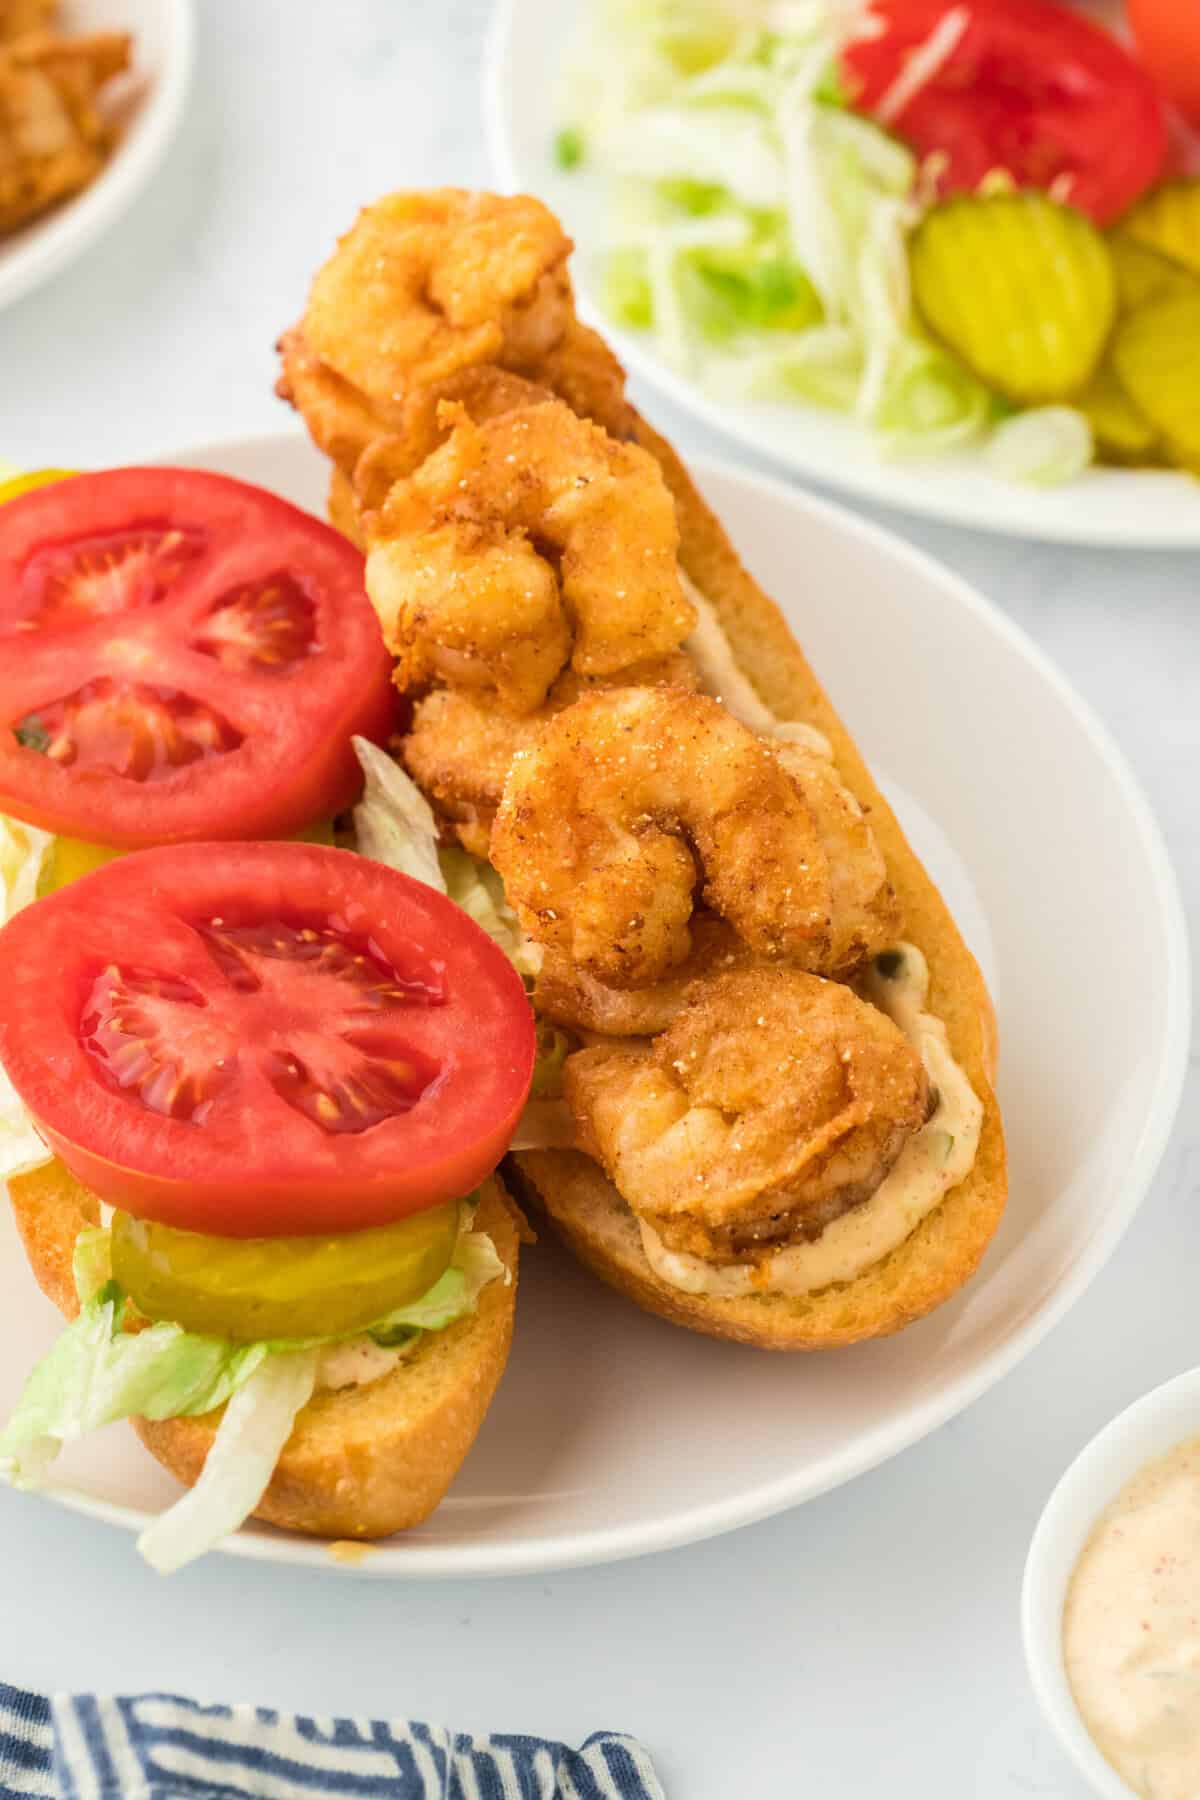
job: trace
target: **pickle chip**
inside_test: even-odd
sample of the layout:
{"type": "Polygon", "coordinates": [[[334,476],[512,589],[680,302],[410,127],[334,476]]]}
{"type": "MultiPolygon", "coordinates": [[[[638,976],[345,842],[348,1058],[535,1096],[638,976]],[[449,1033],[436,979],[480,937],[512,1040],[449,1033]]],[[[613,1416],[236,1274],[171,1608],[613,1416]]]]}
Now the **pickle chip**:
{"type": "Polygon", "coordinates": [[[1200,276],[1200,177],[1165,182],[1136,204],[1120,221],[1120,234],[1186,268],[1200,276]]]}
{"type": "Polygon", "coordinates": [[[1120,232],[1114,232],[1107,238],[1116,278],[1118,306],[1120,313],[1131,312],[1153,301],[1173,295],[1200,292],[1200,278],[1179,263],[1120,232]]]}
{"type": "Polygon", "coordinates": [[[1106,361],[1100,366],[1088,387],[1078,396],[1075,403],[1088,419],[1100,460],[1122,464],[1144,464],[1156,460],[1161,448],[1159,433],[1131,401],[1113,370],[1106,361]]]}
{"type": "Polygon", "coordinates": [[[984,382],[1017,405],[1034,405],[1070,399],[1084,388],[1098,364],[1116,314],[1116,284],[1108,244],[1085,217],[1035,192],[963,196],[930,210],[913,235],[909,252],[915,302],[928,325],[984,382]]]}
{"type": "Polygon", "coordinates": [[[1110,355],[1116,375],[1135,406],[1161,434],[1171,460],[1196,472],[1200,470],[1200,294],[1169,297],[1146,306],[1122,321],[1115,334],[1110,355]]]}
{"type": "Polygon", "coordinates": [[[112,1224],[113,1275],[146,1318],[174,1322],[193,1332],[245,1342],[346,1336],[358,1332],[426,1293],[450,1265],[458,1235],[459,1205],[453,1201],[406,1217],[390,1225],[337,1235],[258,1239],[217,1238],[115,1213],[112,1224]]]}

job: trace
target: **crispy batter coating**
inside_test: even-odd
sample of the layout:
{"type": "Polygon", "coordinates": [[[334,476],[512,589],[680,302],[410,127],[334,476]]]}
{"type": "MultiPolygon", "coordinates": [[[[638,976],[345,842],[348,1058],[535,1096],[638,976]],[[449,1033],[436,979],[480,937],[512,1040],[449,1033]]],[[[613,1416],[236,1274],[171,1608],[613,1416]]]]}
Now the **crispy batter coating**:
{"type": "Polygon", "coordinates": [[[759,955],[817,964],[827,952],[831,922],[829,872],[811,812],[770,747],[708,697],[663,689],[623,689],[586,696],[546,725],[536,743],[514,759],[492,836],[492,856],[527,932],[609,986],[635,987],[655,982],[685,962],[692,948],[690,924],[698,899],[727,920],[759,955]]]}
{"type": "Polygon", "coordinates": [[[870,1197],[930,1110],[930,1088],[919,1055],[892,1020],[842,986],[793,969],[758,968],[705,977],[695,983],[669,1028],[652,1042],[591,1047],[567,1058],[564,1088],[583,1140],[630,1206],[657,1231],[668,1248],[716,1260],[752,1260],[756,1252],[815,1237],[834,1218],[870,1197]]]}
{"type": "Polygon", "coordinates": [[[527,196],[507,197],[447,188],[393,194],[365,208],[313,281],[302,329],[309,348],[322,362],[372,402],[392,403],[409,384],[435,383],[474,363],[497,363],[514,368],[543,354],[560,339],[573,310],[565,264],[572,245],[556,219],[539,201],[527,196]]]}
{"type": "Polygon", "coordinates": [[[68,38],[45,32],[20,37],[0,47],[0,233],[9,233],[88,185],[100,171],[117,138],[114,129],[97,108],[97,95],[102,85],[129,65],[131,39],[123,33],[107,33],[68,38]]]}
{"type": "Polygon", "coordinates": [[[463,406],[443,403],[439,415],[453,423],[451,435],[410,477],[394,486],[382,510],[368,524],[367,587],[397,662],[397,684],[408,690],[436,682],[494,692],[501,705],[520,715],[538,708],[567,664],[582,676],[601,676],[677,649],[696,617],[679,584],[674,504],[652,457],[635,446],[619,443],[554,400],[474,424],[463,406]]]}
{"type": "Polygon", "coordinates": [[[800,788],[813,815],[830,870],[832,910],[832,932],[828,954],[819,972],[840,979],[848,978],[871,958],[895,943],[902,934],[903,921],[900,906],[888,876],[886,862],[862,808],[841,779],[833,762],[798,743],[780,742],[776,750],[778,759],[800,788]]]}
{"type": "Polygon", "coordinates": [[[502,378],[527,379],[622,439],[632,436],[635,420],[624,394],[624,370],[602,339],[577,319],[566,263],[572,244],[553,215],[536,199],[444,190],[393,194],[366,208],[314,279],[304,319],[280,339],[282,373],[277,391],[299,409],[315,441],[354,484],[361,507],[378,507],[391,481],[411,472],[434,445],[429,435],[439,399],[462,400],[473,417],[491,416],[515,402],[502,378]],[[492,394],[485,408],[477,397],[485,390],[492,394]]]}
{"type": "Polygon", "coordinates": [[[517,717],[474,691],[445,688],[433,690],[416,704],[410,729],[400,748],[407,769],[444,818],[451,820],[462,845],[484,859],[489,856],[490,832],[515,753],[532,743],[541,724],[576,701],[583,693],[613,686],[670,685],[692,690],[697,676],[689,657],[678,653],[632,665],[612,677],[582,677],[569,668],[560,675],[537,713],[517,717]]]}
{"type": "Polygon", "coordinates": [[[690,922],[691,950],[679,968],[656,982],[635,988],[619,988],[598,980],[555,949],[545,952],[535,979],[532,999],[539,1016],[570,1029],[614,1038],[653,1037],[670,1027],[697,979],[708,975],[764,965],[727,922],[714,913],[698,910],[690,922]]]}
{"type": "Polygon", "coordinates": [[[24,35],[42,30],[48,27],[57,8],[58,0],[0,0],[0,43],[5,43],[24,35]]]}
{"type": "Polygon", "coordinates": [[[548,388],[490,364],[467,366],[439,383],[403,387],[392,400],[371,401],[313,354],[298,328],[285,333],[279,343],[285,372],[278,389],[298,407],[318,448],[338,466],[360,514],[378,509],[396,481],[412,474],[451,432],[451,424],[438,422],[438,407],[443,400],[460,403],[477,424],[507,411],[552,397],[548,388]]]}

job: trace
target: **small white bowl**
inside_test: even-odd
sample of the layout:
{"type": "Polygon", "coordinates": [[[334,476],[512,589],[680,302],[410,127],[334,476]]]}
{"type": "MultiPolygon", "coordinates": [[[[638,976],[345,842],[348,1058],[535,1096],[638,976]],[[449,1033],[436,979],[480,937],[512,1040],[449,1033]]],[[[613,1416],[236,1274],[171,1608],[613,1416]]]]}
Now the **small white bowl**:
{"type": "Polygon", "coordinates": [[[1032,1686],[1044,1715],[1074,1763],[1104,1800],[1136,1800],[1135,1793],[1105,1759],[1089,1734],[1073,1698],[1066,1673],[1062,1639],[1063,1612],[1070,1579],[1084,1545],[1101,1513],[1142,1466],[1183,1442],[1200,1435],[1200,1368],[1193,1369],[1154,1389],[1123,1411],[1086,1446],[1056,1486],[1035,1531],[1027,1558],[1022,1591],[1022,1627],[1026,1659],[1032,1686]]]}

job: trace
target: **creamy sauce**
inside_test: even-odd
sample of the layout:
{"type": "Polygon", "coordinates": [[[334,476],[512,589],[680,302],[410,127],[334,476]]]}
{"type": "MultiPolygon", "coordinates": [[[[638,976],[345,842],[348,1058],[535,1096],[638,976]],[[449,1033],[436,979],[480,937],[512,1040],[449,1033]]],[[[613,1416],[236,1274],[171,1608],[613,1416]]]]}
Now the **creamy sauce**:
{"type": "Polygon", "coordinates": [[[1192,1439],[1145,1466],[1119,1493],[1093,1530],[1074,1570],[1064,1612],[1063,1643],[1068,1679],[1083,1721],[1102,1754],[1135,1791],[1149,1800],[1195,1800],[1200,1793],[1200,1439],[1192,1439]]]}
{"type": "Polygon", "coordinates": [[[749,728],[761,734],[800,744],[827,760],[832,760],[832,747],[822,732],[805,723],[779,721],[758,695],[752,684],[738,666],[727,638],[714,610],[681,570],[681,583],[697,614],[697,624],[683,647],[696,665],[702,692],[721,701],[730,713],[749,728]]]}
{"type": "Polygon", "coordinates": [[[351,1567],[361,1565],[371,1553],[374,1548],[373,1544],[360,1541],[343,1539],[330,1542],[327,1547],[329,1556],[338,1564],[351,1567]]]}
{"type": "Polygon", "coordinates": [[[930,980],[924,956],[914,945],[899,945],[900,967],[892,978],[884,977],[873,964],[868,977],[868,999],[891,1017],[918,1050],[939,1101],[928,1123],[908,1140],[888,1175],[871,1198],[828,1224],[814,1241],[786,1247],[752,1264],[717,1265],[690,1254],[670,1252],[649,1225],[639,1221],[646,1257],[659,1277],[684,1291],[726,1299],[764,1293],[798,1297],[834,1283],[853,1280],[902,1244],[951,1188],[966,1178],[975,1162],[984,1108],[949,1050],[944,1023],[924,1009],[930,980]]]}
{"type": "Polygon", "coordinates": [[[408,1346],[385,1348],[366,1335],[320,1347],[315,1384],[317,1391],[336,1391],[355,1386],[365,1386],[390,1373],[404,1357],[408,1346]]]}

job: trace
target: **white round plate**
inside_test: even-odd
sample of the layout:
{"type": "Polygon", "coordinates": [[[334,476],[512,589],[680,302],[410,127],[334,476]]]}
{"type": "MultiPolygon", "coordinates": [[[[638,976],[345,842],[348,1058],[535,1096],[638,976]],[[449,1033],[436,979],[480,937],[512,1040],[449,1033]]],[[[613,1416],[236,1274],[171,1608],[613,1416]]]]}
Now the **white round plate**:
{"type": "Polygon", "coordinates": [[[578,20],[595,0],[496,0],[485,63],[484,114],[491,165],[501,189],[532,192],[545,200],[566,224],[578,245],[572,262],[581,311],[603,331],[625,363],[683,410],[793,473],[872,500],[951,522],[1009,534],[1084,544],[1166,548],[1200,546],[1200,481],[1178,472],[1097,468],[1060,488],[1040,489],[1003,481],[990,475],[978,451],[890,460],[880,455],[867,429],[848,417],[813,407],[741,403],[714,398],[662,360],[648,340],[613,325],[595,306],[595,248],[602,243],[602,214],[597,186],[584,169],[567,174],[557,167],[550,152],[557,126],[558,75],[578,30],[578,20]]]}
{"type": "Polygon", "coordinates": [[[134,40],[132,70],[105,90],[104,101],[122,125],[121,141],[101,174],[82,193],[13,234],[0,237],[0,308],[24,295],[87,248],[126,210],[160,163],[176,129],[187,92],[193,53],[193,20],[191,0],[65,0],[57,27],[70,35],[115,30],[130,32],[134,40]]]}
{"type": "MultiPolygon", "coordinates": [[[[955,1301],[895,1339],[818,1356],[773,1356],[701,1338],[642,1314],[543,1242],[523,1257],[514,1352],[496,1403],[449,1496],[426,1526],[367,1552],[353,1572],[376,1577],[505,1574],[626,1558],[733,1529],[811,1498],[898,1453],[969,1404],[1028,1352],[1087,1287],[1128,1225],[1156,1168],[1177,1103],[1188,1044],[1188,953],[1175,882],[1151,814],[1115,746],[1038,650],[977,593],[896,538],[828,504],[720,465],[698,463],[697,477],[753,569],[781,605],[887,789],[985,968],[998,1009],[1002,1050],[1000,1090],[1011,1153],[1011,1197],[1006,1219],[976,1278],[955,1301]]],[[[177,1491],[124,1425],[72,1448],[61,1462],[61,1499],[117,1523],[139,1527],[177,1491]]],[[[0,1418],[13,1404],[24,1374],[59,1329],[56,1312],[37,1292],[4,1209],[0,1255],[0,1418]]],[[[299,435],[209,446],[164,458],[246,477],[319,511],[328,470],[299,435]]],[[[329,1548],[253,1525],[229,1542],[235,1554],[331,1568],[329,1548]]]]}

